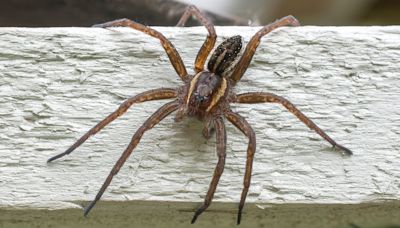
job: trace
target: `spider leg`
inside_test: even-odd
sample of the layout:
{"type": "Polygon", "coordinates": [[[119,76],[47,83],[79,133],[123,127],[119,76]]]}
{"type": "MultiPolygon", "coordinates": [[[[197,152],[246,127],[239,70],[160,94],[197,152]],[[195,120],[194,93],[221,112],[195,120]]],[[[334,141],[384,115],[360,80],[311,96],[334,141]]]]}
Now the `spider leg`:
{"type": "Polygon", "coordinates": [[[186,10],[180,19],[176,26],[184,26],[185,24],[191,16],[195,16],[200,23],[204,26],[205,26],[208,32],[207,38],[206,39],[198,53],[195,62],[195,69],[196,73],[203,71],[204,67],[204,65],[209,54],[213,48],[215,44],[217,36],[213,25],[210,19],[195,6],[193,5],[189,5],[186,10]]]}
{"type": "Polygon", "coordinates": [[[258,31],[251,39],[247,45],[245,50],[241,58],[237,64],[233,72],[230,76],[234,85],[240,80],[247,69],[259,44],[262,37],[274,30],[280,27],[289,25],[294,26],[298,26],[300,25],[296,18],[290,15],[282,18],[272,23],[265,26],[258,31]]]}
{"type": "Polygon", "coordinates": [[[95,134],[111,122],[116,119],[127,111],[130,107],[130,106],[134,104],[152,100],[165,99],[175,98],[177,95],[177,91],[174,89],[162,88],[160,89],[150,90],[142,93],[130,98],[121,104],[119,108],[93,127],[69,148],[64,152],[50,158],[47,162],[50,162],[57,159],[69,154],[82,144],[91,136],[95,134]]]}
{"type": "Polygon", "coordinates": [[[340,149],[347,155],[352,155],[352,151],[349,149],[337,143],[330,137],[310,119],[294,106],[291,102],[284,98],[279,96],[272,93],[258,92],[251,93],[245,93],[237,95],[236,102],[241,103],[258,103],[267,102],[278,103],[282,105],[289,111],[292,113],[300,120],[311,129],[317,133],[327,141],[334,147],[340,149]]]}
{"type": "Polygon", "coordinates": [[[102,28],[113,27],[128,27],[142,32],[158,39],[159,39],[169,58],[171,63],[175,70],[182,80],[184,80],[188,77],[186,69],[181,57],[171,42],[163,35],[159,32],[149,27],[145,26],[141,24],[125,18],[124,19],[120,19],[100,24],[93,25],[92,27],[98,27],[102,28]]]}
{"type": "Polygon", "coordinates": [[[211,203],[216,189],[220,178],[223,172],[225,164],[226,150],[226,132],[224,123],[222,118],[218,116],[215,120],[216,135],[217,149],[218,162],[215,168],[213,177],[209,187],[209,189],[205,198],[203,205],[197,209],[191,221],[192,224],[196,221],[197,217],[208,208],[211,203]]]}
{"type": "Polygon", "coordinates": [[[145,131],[149,130],[153,127],[163,119],[178,108],[179,102],[175,100],[164,105],[160,108],[146,120],[144,124],[136,131],[131,140],[128,146],[122,154],[118,161],[116,163],[100,189],[95,198],[84,210],[84,215],[87,216],[87,215],[101,197],[104,192],[111,182],[113,178],[118,172],[139,142],[145,131]]]}
{"type": "Polygon", "coordinates": [[[256,147],[256,139],[255,134],[253,130],[247,121],[240,115],[229,110],[230,111],[224,112],[227,119],[247,136],[249,140],[247,151],[246,167],[245,172],[243,185],[244,185],[241,196],[241,200],[240,200],[237,220],[237,224],[240,224],[241,220],[241,216],[244,205],[250,185],[252,172],[253,160],[256,147]]]}

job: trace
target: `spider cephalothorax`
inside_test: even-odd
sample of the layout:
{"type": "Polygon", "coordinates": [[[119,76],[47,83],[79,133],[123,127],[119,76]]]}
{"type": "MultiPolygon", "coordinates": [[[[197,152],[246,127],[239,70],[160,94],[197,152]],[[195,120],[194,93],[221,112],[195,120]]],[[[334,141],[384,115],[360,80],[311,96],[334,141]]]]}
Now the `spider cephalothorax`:
{"type": "Polygon", "coordinates": [[[268,102],[279,103],[327,141],[334,147],[341,149],[347,155],[353,154],[350,150],[338,144],[290,102],[284,98],[272,93],[260,92],[254,92],[239,94],[235,94],[232,89],[243,76],[259,44],[262,37],[278,27],[290,25],[295,26],[299,25],[298,21],[292,16],[287,16],[261,28],[251,39],[243,51],[243,40],[241,36],[234,36],[227,39],[218,46],[210,57],[206,71],[204,67],[205,63],[216,42],[216,33],[212,24],[195,6],[190,6],[179,21],[177,26],[183,26],[190,16],[194,15],[208,30],[208,35],[195,60],[195,75],[189,75],[179,54],[171,43],[162,34],[151,28],[127,19],[121,19],[94,26],[103,28],[115,26],[127,26],[159,39],[177,73],[183,81],[183,85],[177,89],[169,88],[162,88],[147,91],[130,98],[121,104],[119,108],[91,129],[63,153],[57,155],[47,160],[50,162],[70,153],[112,121],[122,115],[133,104],[152,100],[165,99],[175,99],[161,107],[143,123],[133,136],[130,143],[114,166],[95,198],[84,210],[85,217],[97,202],[139,142],[144,133],[170,114],[176,110],[175,120],[179,121],[186,116],[198,118],[204,122],[203,134],[206,138],[210,138],[212,130],[215,130],[216,136],[218,161],[206,196],[203,205],[197,209],[192,219],[193,224],[197,218],[210,205],[220,178],[224,169],[225,162],[226,140],[225,119],[242,131],[248,137],[247,159],[242,192],[239,205],[237,224],[241,222],[241,214],[250,185],[253,160],[256,143],[254,131],[244,118],[230,109],[230,103],[259,103],[268,102]]]}
{"type": "Polygon", "coordinates": [[[187,109],[187,116],[196,116],[201,119],[215,107],[223,97],[224,98],[227,91],[227,80],[221,76],[210,72],[205,71],[197,74],[191,79],[188,90],[187,94],[185,94],[185,103],[183,108],[187,109]]]}

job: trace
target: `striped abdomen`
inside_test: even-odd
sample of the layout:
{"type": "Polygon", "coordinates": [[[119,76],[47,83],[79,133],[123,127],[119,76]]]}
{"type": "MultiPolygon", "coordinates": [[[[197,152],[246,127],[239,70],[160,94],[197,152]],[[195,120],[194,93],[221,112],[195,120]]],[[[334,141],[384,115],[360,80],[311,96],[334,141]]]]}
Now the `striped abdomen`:
{"type": "Polygon", "coordinates": [[[227,78],[240,58],[242,52],[243,40],[241,36],[237,35],[229,38],[222,42],[215,50],[209,60],[208,65],[208,70],[211,72],[224,77],[227,78]]]}

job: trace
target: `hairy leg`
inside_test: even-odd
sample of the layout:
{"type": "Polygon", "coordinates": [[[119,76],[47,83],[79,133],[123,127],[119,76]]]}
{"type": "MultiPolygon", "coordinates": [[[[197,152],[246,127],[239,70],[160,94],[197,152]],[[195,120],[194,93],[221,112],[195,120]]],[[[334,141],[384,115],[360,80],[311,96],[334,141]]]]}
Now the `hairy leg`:
{"type": "Polygon", "coordinates": [[[300,120],[311,129],[317,133],[327,141],[334,147],[341,149],[346,155],[352,155],[351,150],[337,143],[330,137],[310,119],[294,106],[291,102],[284,98],[279,96],[272,93],[255,92],[253,93],[246,93],[237,95],[236,102],[241,103],[258,103],[269,102],[282,104],[285,108],[296,116],[300,120]]]}
{"type": "Polygon", "coordinates": [[[224,123],[222,118],[218,116],[215,120],[216,135],[217,147],[218,162],[214,171],[214,174],[211,182],[206,196],[203,205],[199,208],[198,208],[193,217],[191,223],[193,224],[196,220],[198,216],[208,208],[211,203],[216,189],[220,178],[223,172],[225,164],[226,150],[226,132],[224,123]]]}
{"type": "Polygon", "coordinates": [[[256,139],[254,131],[248,123],[243,117],[238,114],[228,110],[225,114],[226,118],[249,138],[249,141],[247,151],[246,168],[245,172],[243,185],[244,185],[241,196],[241,200],[240,200],[237,220],[237,224],[240,224],[241,220],[241,216],[244,205],[250,185],[252,172],[253,160],[255,152],[256,146],[256,139]]]}
{"type": "Polygon", "coordinates": [[[177,97],[177,93],[176,89],[160,88],[162,89],[158,89],[147,91],[130,98],[121,104],[119,108],[104,119],[92,128],[86,133],[77,141],[69,148],[64,152],[50,158],[47,162],[50,162],[57,159],[69,154],[82,144],[91,136],[95,134],[111,122],[116,119],[127,111],[130,107],[130,106],[134,104],[152,100],[166,99],[175,98],[177,97]]]}
{"type": "Polygon", "coordinates": [[[292,26],[298,26],[300,25],[298,21],[292,16],[286,16],[270,24],[265,26],[258,31],[251,39],[247,45],[245,50],[241,58],[237,64],[232,74],[231,75],[231,79],[232,79],[234,84],[235,84],[240,80],[247,69],[259,44],[262,37],[274,30],[280,27],[285,26],[291,25],[292,26]]]}
{"type": "Polygon", "coordinates": [[[206,39],[198,53],[195,62],[195,69],[196,73],[203,71],[205,63],[209,54],[213,48],[215,44],[217,36],[213,25],[210,19],[204,14],[196,7],[193,5],[189,5],[186,10],[180,19],[177,25],[178,26],[184,26],[185,24],[191,16],[195,16],[198,21],[204,26],[205,26],[208,32],[207,38],[206,39]]]}
{"type": "Polygon", "coordinates": [[[169,40],[163,35],[159,32],[149,27],[145,26],[141,24],[128,19],[120,19],[100,24],[93,25],[92,27],[106,28],[109,27],[128,27],[142,32],[158,39],[159,39],[169,58],[171,63],[175,70],[182,80],[184,80],[188,77],[186,69],[181,57],[175,48],[169,40]]]}
{"type": "Polygon", "coordinates": [[[145,122],[136,132],[133,136],[130,143],[114,166],[110,173],[103,184],[96,196],[94,200],[84,209],[84,215],[87,216],[87,215],[101,197],[104,192],[111,182],[113,178],[118,172],[139,142],[145,131],[150,129],[171,113],[176,110],[179,104],[177,101],[173,101],[164,105],[156,111],[153,115],[148,118],[145,122]]]}

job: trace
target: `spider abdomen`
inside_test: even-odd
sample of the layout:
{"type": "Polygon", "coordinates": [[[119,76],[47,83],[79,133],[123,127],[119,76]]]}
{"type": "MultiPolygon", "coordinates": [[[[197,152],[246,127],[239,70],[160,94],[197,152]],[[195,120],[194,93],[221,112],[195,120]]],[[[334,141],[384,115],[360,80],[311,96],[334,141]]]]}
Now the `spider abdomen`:
{"type": "Polygon", "coordinates": [[[243,44],[243,38],[238,35],[229,38],[222,42],[215,50],[210,58],[207,66],[209,71],[227,78],[233,69],[239,59],[240,58],[243,44]]]}

